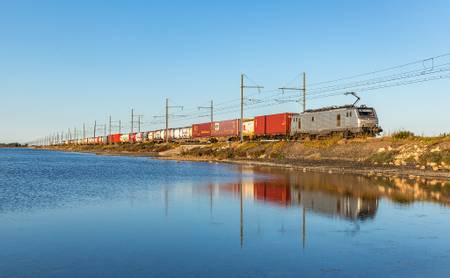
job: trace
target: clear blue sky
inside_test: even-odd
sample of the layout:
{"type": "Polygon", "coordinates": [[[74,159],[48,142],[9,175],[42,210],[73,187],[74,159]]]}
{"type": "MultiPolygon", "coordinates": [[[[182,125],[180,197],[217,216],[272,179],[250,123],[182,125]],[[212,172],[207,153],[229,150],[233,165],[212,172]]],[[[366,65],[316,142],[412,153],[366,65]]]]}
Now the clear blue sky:
{"type": "MultiPolygon", "coordinates": [[[[104,123],[110,114],[116,120],[129,121],[129,112],[131,107],[144,116],[144,122],[154,121],[153,115],[162,114],[165,97],[169,97],[175,104],[184,105],[188,112],[198,105],[205,105],[211,99],[218,103],[239,97],[239,76],[242,71],[267,89],[278,88],[305,70],[308,74],[308,81],[317,82],[365,72],[450,52],[450,1],[220,1],[114,1],[0,1],[0,141],[26,141],[49,133],[75,127],[81,128],[83,122],[92,125],[94,120],[104,123]]],[[[418,133],[433,134],[450,131],[450,79],[400,87],[388,88],[361,94],[364,103],[377,109],[381,123],[385,130],[408,129],[418,133]]],[[[249,110],[247,115],[284,111],[298,111],[299,104],[290,103],[257,110],[249,110]]],[[[311,101],[307,106],[312,107],[350,102],[348,98],[337,97],[311,101]]],[[[218,118],[238,118],[238,113],[218,116],[218,118]]],[[[179,120],[176,125],[188,124],[179,120]]]]}

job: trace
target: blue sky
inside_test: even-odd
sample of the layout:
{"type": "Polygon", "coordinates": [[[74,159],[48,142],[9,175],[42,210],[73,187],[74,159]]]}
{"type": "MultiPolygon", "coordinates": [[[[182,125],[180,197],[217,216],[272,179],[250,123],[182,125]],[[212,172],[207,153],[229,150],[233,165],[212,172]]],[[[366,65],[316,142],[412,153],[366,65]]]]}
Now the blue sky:
{"type": "MultiPolygon", "coordinates": [[[[92,126],[95,119],[103,125],[109,115],[127,125],[131,108],[144,115],[145,129],[161,127],[149,123],[161,120],[152,116],[163,114],[165,97],[169,97],[173,104],[185,106],[185,111],[175,112],[188,115],[212,99],[217,103],[237,99],[239,95],[239,76],[242,71],[268,91],[282,86],[306,70],[309,82],[318,82],[370,71],[450,52],[450,1],[221,1],[57,1],[0,1],[0,141],[26,141],[54,132],[82,126],[83,122],[92,126]]],[[[361,94],[362,102],[377,109],[381,125],[388,131],[407,129],[417,133],[434,134],[450,131],[450,78],[407,86],[382,89],[361,94]]],[[[283,111],[298,111],[299,103],[287,104],[248,110],[246,116],[283,111]]],[[[352,102],[347,96],[313,100],[307,104],[311,108],[352,102]]],[[[203,118],[190,121],[179,119],[172,125],[185,125],[193,121],[197,122],[208,121],[203,118]]],[[[238,118],[238,112],[218,115],[218,119],[238,118]]]]}

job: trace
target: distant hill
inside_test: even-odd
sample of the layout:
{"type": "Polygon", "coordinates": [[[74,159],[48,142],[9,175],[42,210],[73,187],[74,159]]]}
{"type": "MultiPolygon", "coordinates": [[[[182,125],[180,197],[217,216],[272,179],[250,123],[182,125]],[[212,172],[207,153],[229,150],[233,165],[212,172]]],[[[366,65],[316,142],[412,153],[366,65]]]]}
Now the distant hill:
{"type": "Polygon", "coordinates": [[[5,148],[20,147],[24,147],[28,146],[26,144],[14,143],[0,143],[0,148],[5,148]]]}

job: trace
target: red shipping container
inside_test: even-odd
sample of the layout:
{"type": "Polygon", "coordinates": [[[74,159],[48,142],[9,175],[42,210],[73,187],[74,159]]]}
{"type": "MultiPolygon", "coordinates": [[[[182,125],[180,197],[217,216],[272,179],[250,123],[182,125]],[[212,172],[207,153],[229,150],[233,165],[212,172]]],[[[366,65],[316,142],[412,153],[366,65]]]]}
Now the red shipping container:
{"type": "Polygon", "coordinates": [[[108,143],[111,144],[116,143],[120,143],[120,140],[121,134],[112,134],[108,136],[108,143]]]}
{"type": "Polygon", "coordinates": [[[192,127],[192,138],[204,138],[211,137],[211,123],[203,123],[201,124],[193,124],[192,127]]]}
{"type": "Polygon", "coordinates": [[[129,142],[132,143],[136,142],[136,133],[130,133],[129,136],[129,142]]]}
{"type": "Polygon", "coordinates": [[[213,124],[213,128],[211,133],[212,137],[237,137],[239,134],[239,120],[227,120],[225,121],[214,122],[213,124]]]}
{"type": "Polygon", "coordinates": [[[291,127],[291,122],[293,115],[296,115],[296,113],[279,113],[281,114],[276,114],[260,116],[255,117],[254,123],[255,135],[258,136],[276,136],[281,135],[283,136],[290,135],[291,127]]]}

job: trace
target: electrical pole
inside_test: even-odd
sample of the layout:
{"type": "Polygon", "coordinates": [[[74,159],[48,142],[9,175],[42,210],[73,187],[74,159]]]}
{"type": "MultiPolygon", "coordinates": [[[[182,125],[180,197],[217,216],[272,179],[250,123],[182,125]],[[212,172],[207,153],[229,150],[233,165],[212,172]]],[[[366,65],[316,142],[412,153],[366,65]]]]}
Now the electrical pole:
{"type": "Polygon", "coordinates": [[[211,129],[212,131],[214,120],[214,111],[213,100],[211,100],[210,105],[211,106],[200,106],[198,107],[199,111],[201,109],[209,109],[210,111],[210,115],[211,129]]]}
{"type": "Polygon", "coordinates": [[[214,121],[214,111],[213,100],[211,100],[211,112],[210,110],[211,116],[211,123],[215,122],[214,121]]]}
{"type": "MultiPolygon", "coordinates": [[[[296,91],[301,91],[302,93],[302,98],[297,101],[301,103],[301,105],[300,110],[306,111],[306,74],[304,71],[301,78],[303,81],[302,85],[300,88],[294,87],[284,87],[278,88],[283,91],[285,90],[296,91]]],[[[295,102],[297,102],[296,100],[295,102]]]]}
{"type": "Polygon", "coordinates": [[[262,86],[257,86],[259,85],[253,86],[248,86],[244,85],[244,74],[241,74],[240,90],[241,96],[241,115],[239,127],[240,138],[240,142],[243,142],[243,129],[244,111],[244,88],[255,88],[259,90],[260,89],[265,88],[262,86]]]}
{"type": "MultiPolygon", "coordinates": [[[[170,99],[166,98],[165,109],[165,134],[164,136],[165,142],[168,142],[169,136],[168,138],[169,122],[169,109],[172,108],[178,108],[182,110],[183,110],[183,106],[169,106],[169,100],[170,99]]],[[[154,116],[157,117],[161,117],[159,116],[154,116]]]]}
{"type": "Polygon", "coordinates": [[[139,134],[141,130],[141,119],[142,115],[138,115],[138,130],[139,134]]]}
{"type": "Polygon", "coordinates": [[[307,73],[303,72],[303,90],[302,88],[303,94],[303,112],[307,111],[306,110],[306,74],[307,73]]]}
{"type": "Polygon", "coordinates": [[[133,133],[133,128],[134,118],[134,114],[133,116],[134,111],[135,110],[131,109],[131,133],[133,133]]]}
{"type": "Polygon", "coordinates": [[[112,120],[110,115],[109,118],[109,134],[110,136],[112,131],[111,130],[111,126],[112,120]]]}
{"type": "Polygon", "coordinates": [[[170,99],[166,98],[166,110],[165,108],[166,112],[165,121],[166,122],[165,127],[165,139],[164,137],[166,144],[168,141],[168,133],[169,117],[169,100],[170,99]]]}
{"type": "Polygon", "coordinates": [[[240,136],[240,142],[243,142],[243,127],[244,109],[244,74],[241,74],[240,88],[241,102],[241,115],[239,128],[240,136]]]}

